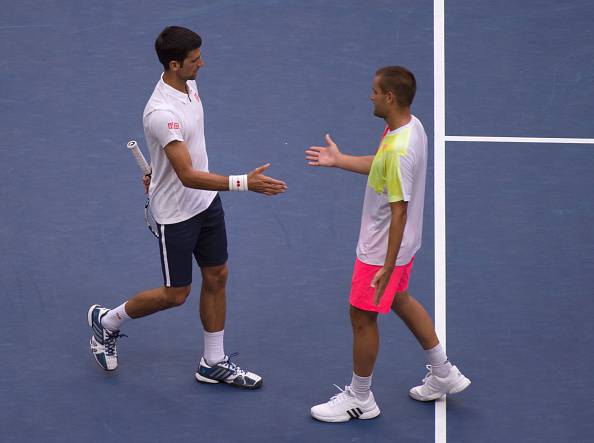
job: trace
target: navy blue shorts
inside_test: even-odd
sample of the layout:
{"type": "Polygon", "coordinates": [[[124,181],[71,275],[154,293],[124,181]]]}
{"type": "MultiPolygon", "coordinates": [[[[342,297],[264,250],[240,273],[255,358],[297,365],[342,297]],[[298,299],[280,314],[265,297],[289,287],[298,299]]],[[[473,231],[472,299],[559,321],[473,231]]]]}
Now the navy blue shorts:
{"type": "Polygon", "coordinates": [[[157,225],[161,234],[159,242],[164,285],[168,287],[180,287],[189,285],[192,281],[192,255],[200,267],[219,266],[225,264],[228,260],[226,231],[223,206],[218,194],[209,207],[204,211],[187,220],[175,224],[157,225]]]}

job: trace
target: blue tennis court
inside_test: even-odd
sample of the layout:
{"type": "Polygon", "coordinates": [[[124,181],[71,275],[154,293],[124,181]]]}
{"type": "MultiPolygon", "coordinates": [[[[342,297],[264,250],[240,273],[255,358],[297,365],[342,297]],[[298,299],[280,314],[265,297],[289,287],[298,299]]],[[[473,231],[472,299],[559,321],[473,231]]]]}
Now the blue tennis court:
{"type": "Polygon", "coordinates": [[[0,262],[3,302],[0,318],[2,369],[0,376],[0,428],[3,442],[302,442],[387,441],[414,442],[590,442],[594,391],[589,370],[593,362],[594,179],[592,22],[594,5],[589,1],[445,2],[445,121],[435,119],[434,2],[274,1],[79,2],[75,1],[5,3],[0,21],[0,47],[5,55],[0,67],[3,184],[0,188],[0,262]],[[129,323],[119,344],[120,366],[115,373],[103,373],[89,353],[86,313],[92,303],[116,305],[136,292],[162,284],[157,242],[144,226],[142,186],[137,168],[124,146],[132,138],[143,142],[142,111],[162,70],[154,53],[153,40],[166,25],[188,26],[201,34],[205,62],[198,83],[205,110],[206,141],[211,171],[238,175],[270,161],[270,175],[286,180],[290,190],[278,197],[223,193],[231,257],[225,349],[240,352],[240,364],[258,370],[265,380],[262,389],[252,392],[195,383],[194,372],[203,352],[197,289],[184,306],[129,323]],[[437,406],[411,401],[407,391],[425,376],[423,352],[406,328],[393,314],[381,319],[381,348],[372,386],[383,415],[374,420],[332,424],[313,421],[308,410],[349,382],[352,368],[348,296],[366,177],[305,165],[304,150],[330,134],[346,153],[373,154],[385,123],[373,116],[369,98],[374,70],[395,63],[413,70],[419,86],[413,110],[428,131],[430,150],[423,241],[411,279],[411,291],[434,314],[434,293],[443,294],[448,354],[473,382],[469,389],[437,406]],[[445,174],[445,220],[434,209],[434,125],[444,124],[445,174]],[[435,283],[436,229],[445,228],[447,284],[435,283]]]}

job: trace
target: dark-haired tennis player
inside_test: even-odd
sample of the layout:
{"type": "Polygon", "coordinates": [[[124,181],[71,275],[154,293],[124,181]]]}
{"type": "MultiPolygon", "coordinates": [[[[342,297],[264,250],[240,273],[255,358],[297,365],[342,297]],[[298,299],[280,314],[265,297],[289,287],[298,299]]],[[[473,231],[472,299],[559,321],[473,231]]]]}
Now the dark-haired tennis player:
{"type": "Polygon", "coordinates": [[[140,292],[117,308],[109,309],[94,304],[88,311],[88,321],[93,333],[90,344],[95,360],[105,370],[115,370],[118,364],[116,342],[123,324],[131,319],[135,319],[183,304],[190,293],[192,280],[192,262],[194,258],[201,270],[200,315],[204,331],[204,353],[195,375],[198,381],[208,383],[222,382],[244,388],[258,388],[262,382],[262,377],[239,368],[224,351],[224,331],[226,311],[227,243],[224,213],[218,191],[252,191],[268,195],[282,193],[286,188],[285,183],[263,175],[269,164],[258,167],[248,174],[233,176],[223,176],[209,172],[205,142],[203,108],[195,79],[204,62],[201,53],[202,39],[197,33],[182,27],[172,26],[164,29],[156,39],[155,48],[164,70],[144,110],[143,119],[146,140],[150,152],[152,171],[149,190],[152,213],[158,225],[161,262],[164,283],[161,287],[140,292]]]}
{"type": "Polygon", "coordinates": [[[421,344],[427,356],[429,372],[421,385],[411,389],[410,394],[415,400],[428,401],[463,390],[471,383],[448,359],[436,335],[431,318],[421,304],[407,292],[408,283],[415,255],[421,245],[427,157],[427,137],[421,122],[411,114],[411,107],[416,90],[416,82],[412,73],[403,67],[393,66],[380,69],[375,74],[371,98],[374,106],[374,115],[384,119],[387,125],[383,138],[375,155],[361,157],[344,155],[327,134],[325,147],[310,147],[306,152],[306,158],[312,166],[338,167],[345,170],[368,175],[350,297],[350,315],[353,333],[353,373],[351,383],[325,403],[311,407],[311,414],[316,419],[329,422],[344,422],[352,418],[369,419],[379,416],[380,410],[371,391],[372,376],[379,347],[378,314],[393,311],[401,318],[421,344]]]}

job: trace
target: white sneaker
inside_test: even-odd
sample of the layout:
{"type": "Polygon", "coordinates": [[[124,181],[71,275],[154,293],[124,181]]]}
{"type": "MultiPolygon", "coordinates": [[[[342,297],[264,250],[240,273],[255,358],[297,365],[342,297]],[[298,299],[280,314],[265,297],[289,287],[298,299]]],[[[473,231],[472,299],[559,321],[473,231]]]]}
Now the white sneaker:
{"type": "Polygon", "coordinates": [[[452,366],[448,375],[442,379],[432,373],[431,365],[427,365],[428,373],[423,380],[423,385],[414,387],[408,392],[413,399],[420,401],[430,401],[439,399],[448,394],[459,393],[468,387],[472,382],[460,372],[456,366],[452,366]]]}
{"type": "Polygon", "coordinates": [[[380,414],[380,410],[374,399],[373,393],[369,392],[368,398],[363,401],[359,400],[351,390],[349,386],[345,386],[344,390],[335,385],[340,392],[332,397],[328,402],[311,407],[311,413],[312,417],[318,420],[326,422],[345,422],[351,419],[371,419],[376,417],[380,414]]]}
{"type": "Polygon", "coordinates": [[[262,386],[262,377],[252,372],[246,371],[242,369],[235,363],[229,359],[239,354],[235,353],[228,356],[222,361],[213,365],[208,365],[204,357],[202,357],[198,368],[195,374],[196,380],[203,383],[214,383],[224,382],[237,387],[248,389],[256,389],[262,386]]]}
{"type": "Polygon", "coordinates": [[[102,317],[107,314],[110,310],[98,305],[94,305],[89,308],[87,317],[89,326],[93,333],[90,340],[90,347],[93,355],[97,363],[106,371],[112,371],[116,369],[118,364],[117,357],[117,347],[116,343],[118,338],[127,336],[117,331],[112,331],[102,326],[101,321],[102,317]]]}

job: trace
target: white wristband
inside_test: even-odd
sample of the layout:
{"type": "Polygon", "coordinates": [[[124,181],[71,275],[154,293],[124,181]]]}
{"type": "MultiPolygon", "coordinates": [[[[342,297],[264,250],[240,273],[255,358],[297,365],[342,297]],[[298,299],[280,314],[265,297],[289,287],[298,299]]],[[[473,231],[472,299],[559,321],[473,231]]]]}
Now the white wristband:
{"type": "Polygon", "coordinates": [[[247,174],[243,174],[245,175],[230,175],[229,178],[229,190],[232,191],[248,191],[248,185],[247,174]]]}

